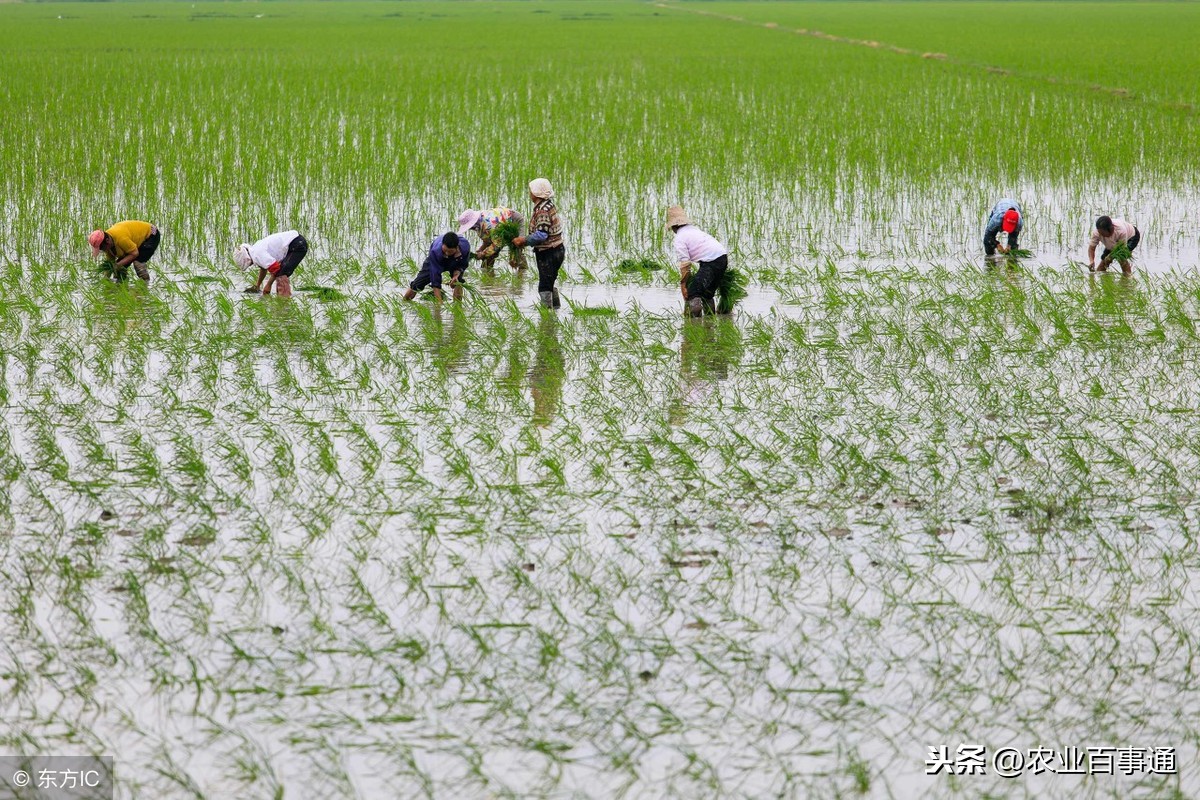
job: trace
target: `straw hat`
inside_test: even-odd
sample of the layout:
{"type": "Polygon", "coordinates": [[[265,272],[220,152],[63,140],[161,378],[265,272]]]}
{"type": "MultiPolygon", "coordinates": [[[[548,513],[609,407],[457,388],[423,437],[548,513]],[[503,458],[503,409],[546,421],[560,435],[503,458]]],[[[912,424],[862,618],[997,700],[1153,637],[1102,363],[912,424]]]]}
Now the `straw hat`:
{"type": "Polygon", "coordinates": [[[666,221],[666,226],[669,230],[674,227],[691,224],[690,220],[685,213],[682,207],[678,205],[674,205],[667,208],[666,221]]]}
{"type": "Polygon", "coordinates": [[[542,200],[553,198],[554,191],[550,182],[544,178],[537,178],[529,183],[529,190],[532,195],[542,200]]]}

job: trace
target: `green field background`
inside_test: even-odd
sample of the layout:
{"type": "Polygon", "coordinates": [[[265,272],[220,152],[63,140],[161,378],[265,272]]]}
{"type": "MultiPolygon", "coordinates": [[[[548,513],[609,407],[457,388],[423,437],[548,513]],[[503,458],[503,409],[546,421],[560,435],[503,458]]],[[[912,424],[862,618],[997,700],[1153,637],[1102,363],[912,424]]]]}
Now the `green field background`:
{"type": "Polygon", "coordinates": [[[120,798],[920,797],[1198,798],[1200,494],[1200,238],[1196,94],[1200,6],[1192,3],[548,2],[0,3],[0,751],[113,755],[120,798]],[[405,303],[401,295],[429,243],[467,206],[527,203],[526,182],[539,175],[554,181],[567,230],[562,310],[539,311],[532,275],[471,270],[464,304],[405,303]],[[1175,774],[925,776],[930,746],[1176,748],[1175,774]],[[621,258],[669,259],[662,212],[675,201],[728,245],[752,292],[731,318],[684,320],[673,268],[621,271],[621,258]],[[229,258],[234,244],[294,226],[312,242],[290,301],[248,295],[229,258]],[[86,232],[128,216],[152,219],[165,231],[148,287],[103,281],[86,251],[86,232]],[[1124,214],[1146,232],[1131,279],[1078,268],[1096,214],[1124,214]],[[985,267],[979,243],[983,214],[1005,194],[1025,204],[1024,263],[985,267]]]}
{"type": "Polygon", "coordinates": [[[863,251],[882,259],[959,261],[976,252],[979,220],[997,197],[1022,193],[1036,222],[1027,237],[1056,265],[1078,255],[1090,219],[1100,212],[1125,213],[1155,231],[1143,248],[1164,268],[1194,266],[1198,236],[1184,216],[1196,197],[1196,38],[1200,25],[1196,4],[978,3],[733,3],[745,23],[688,12],[725,13],[730,3],[453,3],[47,4],[5,6],[0,155],[6,164],[0,232],[9,258],[43,264],[79,254],[82,234],[110,219],[150,217],[169,232],[162,255],[194,268],[226,262],[230,244],[281,226],[305,229],[319,258],[359,264],[413,256],[465,206],[524,202],[524,183],[542,174],[556,181],[578,259],[597,275],[621,257],[661,249],[664,205],[681,201],[756,268],[799,266],[826,254],[863,251]],[[788,33],[791,25],[954,56],[946,62],[788,33]]]}

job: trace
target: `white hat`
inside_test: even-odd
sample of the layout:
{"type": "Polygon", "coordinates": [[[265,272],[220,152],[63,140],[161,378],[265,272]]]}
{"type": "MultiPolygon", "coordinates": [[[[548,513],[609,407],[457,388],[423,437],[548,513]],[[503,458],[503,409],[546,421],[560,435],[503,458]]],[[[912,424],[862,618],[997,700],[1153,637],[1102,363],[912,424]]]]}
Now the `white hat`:
{"type": "Polygon", "coordinates": [[[458,232],[459,237],[463,236],[478,224],[482,217],[482,211],[476,210],[466,210],[458,218],[459,225],[458,232]]]}
{"type": "Polygon", "coordinates": [[[554,192],[550,182],[544,178],[537,178],[529,183],[529,190],[531,194],[538,198],[543,200],[553,198],[554,192]]]}
{"type": "Polygon", "coordinates": [[[249,268],[253,262],[250,252],[250,246],[246,242],[238,245],[233,254],[233,260],[236,266],[243,270],[249,268]]]}

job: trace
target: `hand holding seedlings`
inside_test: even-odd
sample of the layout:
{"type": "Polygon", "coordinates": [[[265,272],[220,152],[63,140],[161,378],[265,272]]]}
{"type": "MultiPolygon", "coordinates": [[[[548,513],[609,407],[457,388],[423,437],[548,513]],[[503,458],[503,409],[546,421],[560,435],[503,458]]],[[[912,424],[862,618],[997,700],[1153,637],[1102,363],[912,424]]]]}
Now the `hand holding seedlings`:
{"type": "Polygon", "coordinates": [[[1096,220],[1094,230],[1090,238],[1088,252],[1090,270],[1095,261],[1095,253],[1100,244],[1104,246],[1098,271],[1105,272],[1113,260],[1120,262],[1123,274],[1132,274],[1132,264],[1133,252],[1140,242],[1140,232],[1138,228],[1125,220],[1104,215],[1096,220]]]}
{"type": "Polygon", "coordinates": [[[449,232],[433,241],[417,275],[411,282],[404,296],[405,301],[414,299],[417,293],[427,287],[431,288],[435,299],[442,300],[442,275],[447,272],[452,276],[448,282],[453,289],[454,298],[460,301],[462,297],[462,286],[459,279],[470,263],[470,245],[468,240],[454,232],[449,232]]]}
{"type": "Polygon", "coordinates": [[[92,248],[93,258],[104,252],[107,270],[116,280],[123,280],[128,266],[133,265],[137,276],[144,281],[149,282],[149,273],[145,265],[155,253],[161,240],[160,230],[151,223],[138,220],[125,220],[114,225],[106,230],[95,230],[88,235],[88,242],[92,248]]]}
{"type": "Polygon", "coordinates": [[[1023,225],[1023,214],[1016,200],[1005,198],[996,203],[989,213],[985,226],[983,241],[985,255],[989,257],[998,252],[1006,255],[1018,248],[1018,241],[1023,225]],[[1000,244],[997,237],[1002,233],[1006,235],[1006,243],[1000,244]]]}
{"type": "Polygon", "coordinates": [[[233,259],[236,266],[243,270],[258,266],[257,282],[245,289],[244,293],[253,293],[261,288],[264,296],[269,295],[274,286],[279,297],[291,297],[290,277],[308,252],[308,241],[294,229],[269,235],[252,244],[242,243],[235,248],[233,259]]]}
{"type": "Polygon", "coordinates": [[[501,250],[507,248],[509,252],[509,265],[515,270],[524,270],[527,266],[526,257],[522,249],[524,240],[519,244],[515,241],[520,235],[525,223],[524,217],[518,212],[508,207],[498,206],[488,210],[469,209],[460,214],[458,233],[459,237],[466,237],[469,232],[475,232],[480,238],[480,248],[470,257],[481,261],[482,268],[489,274],[493,271],[495,260],[501,250]]]}
{"type": "MultiPolygon", "coordinates": [[[[739,296],[723,291],[724,287],[729,286],[734,275],[728,274],[728,252],[724,245],[707,233],[694,226],[680,206],[672,206],[667,209],[666,227],[674,236],[674,246],[681,274],[681,292],[686,302],[686,313],[695,317],[708,313],[728,313],[739,298],[745,296],[744,287],[739,296]],[[718,309],[715,299],[718,292],[722,294],[721,308],[718,309]],[[690,275],[692,263],[698,265],[695,276],[690,275]]],[[[739,275],[736,283],[744,285],[744,280],[739,275]]]]}

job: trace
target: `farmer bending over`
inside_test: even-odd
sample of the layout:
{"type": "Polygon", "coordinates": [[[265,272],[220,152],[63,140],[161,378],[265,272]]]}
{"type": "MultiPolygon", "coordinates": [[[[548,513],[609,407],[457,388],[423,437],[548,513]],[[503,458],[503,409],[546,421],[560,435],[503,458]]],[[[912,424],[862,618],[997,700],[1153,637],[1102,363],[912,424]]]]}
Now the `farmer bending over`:
{"type": "Polygon", "coordinates": [[[1106,215],[1096,219],[1095,230],[1091,236],[1088,250],[1089,270],[1095,271],[1095,252],[1098,245],[1103,243],[1104,248],[1098,270],[1105,272],[1113,259],[1119,260],[1124,275],[1130,275],[1132,271],[1132,253],[1140,243],[1140,232],[1137,227],[1119,218],[1114,219],[1106,215]]]}
{"type": "Polygon", "coordinates": [[[263,296],[269,295],[274,284],[277,296],[291,297],[290,277],[308,252],[308,244],[305,238],[295,230],[268,235],[253,244],[244,243],[237,246],[234,255],[235,264],[242,269],[258,266],[258,275],[255,284],[245,289],[245,293],[255,293],[261,289],[263,296]],[[267,283],[263,287],[264,277],[267,283]]]}
{"type": "Polygon", "coordinates": [[[559,292],[555,285],[565,257],[565,250],[562,224],[554,199],[554,191],[548,179],[538,178],[529,183],[530,200],[534,203],[528,234],[514,239],[512,243],[518,247],[531,246],[534,250],[539,275],[538,288],[540,300],[545,307],[559,308],[561,304],[559,292]]]}
{"type": "Polygon", "coordinates": [[[496,207],[489,210],[466,210],[458,218],[459,226],[458,233],[459,237],[465,237],[469,231],[474,231],[481,239],[480,248],[471,256],[482,262],[481,267],[490,274],[493,270],[496,259],[502,249],[508,248],[508,263],[514,270],[522,270],[528,267],[523,249],[513,244],[511,240],[502,240],[493,237],[493,232],[503,223],[511,223],[515,228],[518,236],[524,228],[525,219],[518,211],[505,207],[496,207]]]}
{"type": "Polygon", "coordinates": [[[718,240],[692,225],[681,206],[670,206],[667,211],[667,227],[674,233],[674,245],[681,274],[681,292],[686,302],[686,312],[695,317],[701,316],[706,312],[715,314],[714,297],[728,265],[727,250],[718,240]],[[694,264],[698,266],[696,273],[692,275],[691,269],[694,264]]]}
{"type": "Polygon", "coordinates": [[[161,237],[159,230],[152,223],[135,220],[125,220],[114,225],[106,230],[95,230],[89,234],[88,241],[92,248],[92,256],[95,257],[103,251],[107,260],[113,264],[114,275],[123,275],[125,268],[132,264],[137,276],[144,281],[149,281],[149,274],[146,264],[157,250],[161,237]]]}
{"type": "Polygon", "coordinates": [[[1023,225],[1023,217],[1019,204],[1013,199],[1002,199],[991,210],[984,230],[983,243],[985,254],[990,257],[998,251],[1002,254],[1008,254],[1017,248],[1018,239],[1023,225]],[[1000,245],[997,240],[998,234],[1002,231],[1007,235],[1007,245],[1000,245]]]}
{"type": "Polygon", "coordinates": [[[453,232],[449,232],[433,241],[429,251],[418,273],[405,293],[404,300],[412,300],[416,294],[427,286],[431,287],[435,298],[439,301],[443,300],[442,287],[443,272],[450,273],[450,284],[453,288],[454,300],[461,300],[462,296],[461,278],[469,263],[470,251],[469,241],[453,232]]]}

